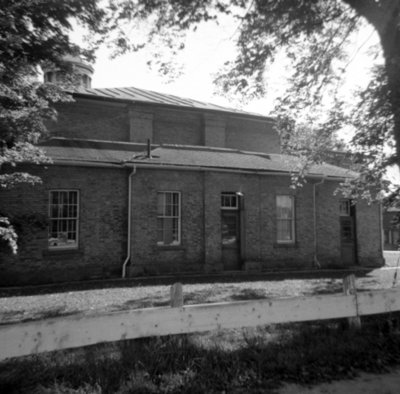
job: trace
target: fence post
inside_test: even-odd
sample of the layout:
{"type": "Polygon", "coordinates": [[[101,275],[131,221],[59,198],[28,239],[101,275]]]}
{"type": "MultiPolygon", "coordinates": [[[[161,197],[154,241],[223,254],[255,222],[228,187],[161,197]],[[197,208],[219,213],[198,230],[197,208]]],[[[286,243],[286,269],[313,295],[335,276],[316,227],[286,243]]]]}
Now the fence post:
{"type": "Polygon", "coordinates": [[[354,317],[349,317],[348,320],[349,327],[356,328],[361,328],[361,320],[358,314],[358,307],[357,292],[355,284],[355,274],[351,274],[346,276],[343,278],[343,291],[345,295],[353,295],[355,300],[356,306],[356,316],[354,317]]]}
{"type": "Polygon", "coordinates": [[[171,286],[170,293],[170,299],[171,297],[170,303],[171,307],[182,307],[183,305],[183,299],[182,284],[180,283],[175,283],[171,286]]]}

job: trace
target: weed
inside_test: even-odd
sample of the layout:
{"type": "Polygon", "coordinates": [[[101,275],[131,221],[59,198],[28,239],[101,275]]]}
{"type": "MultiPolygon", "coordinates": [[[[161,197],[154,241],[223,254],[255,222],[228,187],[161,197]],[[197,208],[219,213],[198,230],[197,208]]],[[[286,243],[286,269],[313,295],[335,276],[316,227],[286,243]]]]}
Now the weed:
{"type": "Polygon", "coordinates": [[[37,393],[88,394],[169,393],[266,392],[275,388],[284,381],[298,383],[311,384],[341,378],[351,378],[361,371],[374,372],[384,372],[392,365],[400,363],[400,335],[398,329],[399,314],[363,318],[363,328],[359,331],[344,328],[340,321],[287,324],[255,329],[222,331],[210,333],[208,337],[204,335],[186,335],[123,341],[118,343],[98,345],[82,349],[56,352],[0,363],[0,393],[37,393]]]}

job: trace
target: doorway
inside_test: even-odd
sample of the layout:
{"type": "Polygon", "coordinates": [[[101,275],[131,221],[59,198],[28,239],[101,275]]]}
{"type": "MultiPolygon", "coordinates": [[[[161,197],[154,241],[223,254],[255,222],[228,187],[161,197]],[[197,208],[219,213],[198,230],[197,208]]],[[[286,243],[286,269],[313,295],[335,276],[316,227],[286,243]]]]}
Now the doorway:
{"type": "Polygon", "coordinates": [[[341,261],[344,266],[351,266],[357,264],[356,232],[355,213],[356,209],[355,205],[351,203],[351,200],[340,200],[340,232],[341,254],[341,261]]]}
{"type": "Polygon", "coordinates": [[[221,238],[222,260],[224,270],[228,271],[231,270],[238,270],[241,268],[240,247],[240,197],[235,193],[221,193],[221,238]]]}

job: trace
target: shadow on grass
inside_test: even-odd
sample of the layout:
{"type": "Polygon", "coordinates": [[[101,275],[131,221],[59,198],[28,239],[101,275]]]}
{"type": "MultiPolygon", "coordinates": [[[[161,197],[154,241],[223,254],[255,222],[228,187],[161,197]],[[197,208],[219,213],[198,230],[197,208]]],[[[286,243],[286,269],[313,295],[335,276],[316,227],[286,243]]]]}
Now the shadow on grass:
{"type": "Polygon", "coordinates": [[[142,298],[129,300],[125,302],[120,306],[116,305],[115,307],[119,309],[134,309],[147,308],[156,307],[167,306],[170,304],[169,300],[166,300],[149,297],[144,297],[142,298]]]}
{"type": "Polygon", "coordinates": [[[232,294],[231,299],[235,301],[244,300],[251,300],[264,299],[268,298],[268,297],[264,290],[258,289],[245,288],[234,294],[232,294]]]}
{"type": "Polygon", "coordinates": [[[24,315],[24,311],[16,311],[6,312],[1,314],[1,318],[0,325],[5,324],[12,324],[26,322],[36,320],[56,318],[63,317],[80,314],[82,313],[82,311],[76,310],[66,310],[65,307],[56,307],[48,309],[40,310],[34,312],[30,312],[28,316],[24,315]]]}
{"type": "Polygon", "coordinates": [[[360,371],[383,372],[390,366],[400,362],[400,336],[398,328],[387,322],[399,319],[397,315],[363,319],[363,330],[355,331],[344,329],[342,323],[335,321],[320,323],[294,324],[261,328],[240,332],[236,329],[234,337],[231,330],[217,336],[218,341],[211,344],[196,340],[196,336],[179,336],[125,341],[118,343],[92,346],[84,349],[57,352],[0,363],[0,392],[5,393],[33,392],[38,393],[192,393],[248,393],[273,392],[283,381],[310,384],[341,378],[351,378],[360,371]],[[276,331],[275,339],[271,342],[271,330],[276,331]],[[224,341],[229,342],[231,347],[222,346],[224,341]]]}
{"type": "Polygon", "coordinates": [[[338,293],[342,293],[343,291],[343,285],[342,283],[337,281],[338,280],[333,280],[325,283],[317,284],[314,288],[313,286],[312,294],[315,295],[333,294],[338,293]]]}

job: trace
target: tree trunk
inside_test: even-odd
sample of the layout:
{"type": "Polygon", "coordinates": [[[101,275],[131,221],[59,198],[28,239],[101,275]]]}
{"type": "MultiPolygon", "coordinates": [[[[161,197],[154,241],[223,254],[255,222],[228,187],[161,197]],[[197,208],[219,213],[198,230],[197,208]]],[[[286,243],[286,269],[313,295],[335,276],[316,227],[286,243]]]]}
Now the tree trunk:
{"type": "Polygon", "coordinates": [[[373,0],[342,0],[347,4],[359,15],[366,18],[369,23],[374,27],[379,36],[383,52],[385,63],[385,70],[388,78],[389,96],[388,98],[392,109],[394,125],[394,137],[396,145],[396,158],[395,162],[400,166],[400,0],[383,0],[379,1],[373,0]]]}

